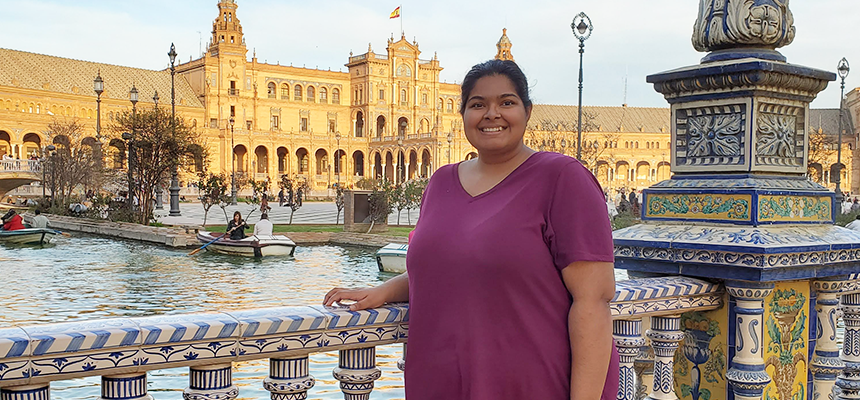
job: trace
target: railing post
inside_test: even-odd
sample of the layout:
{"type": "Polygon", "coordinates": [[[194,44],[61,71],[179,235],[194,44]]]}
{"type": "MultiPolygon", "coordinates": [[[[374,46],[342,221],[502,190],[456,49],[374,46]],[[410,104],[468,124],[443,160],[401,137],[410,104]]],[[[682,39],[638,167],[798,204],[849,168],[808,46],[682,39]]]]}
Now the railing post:
{"type": "Polygon", "coordinates": [[[189,367],[189,387],[184,390],[183,397],[186,400],[230,400],[235,399],[238,395],[238,388],[232,384],[232,364],[229,363],[225,364],[220,364],[197,366],[189,367]]]}
{"type": "Polygon", "coordinates": [[[403,343],[402,356],[397,362],[397,368],[401,371],[405,371],[406,356],[407,350],[407,343],[403,343]]]}
{"type": "Polygon", "coordinates": [[[100,400],[153,400],[152,396],[148,394],[147,387],[147,375],[144,371],[143,373],[137,373],[108,376],[102,376],[101,392],[101,396],[100,400]]]}
{"type": "Polygon", "coordinates": [[[368,400],[373,389],[375,380],[381,376],[381,372],[376,366],[375,353],[376,347],[370,347],[366,348],[339,350],[339,366],[333,370],[333,377],[341,382],[340,387],[343,392],[345,400],[368,400]]]}
{"type": "Polygon", "coordinates": [[[615,344],[618,350],[620,358],[619,369],[619,387],[617,397],[620,400],[634,400],[636,395],[634,363],[640,349],[645,343],[641,330],[642,320],[638,319],[635,320],[613,320],[613,333],[615,344]]]}
{"type": "Polygon", "coordinates": [[[841,307],[845,329],[841,359],[844,363],[844,368],[836,380],[835,385],[839,388],[834,390],[836,399],[841,400],[855,400],[860,399],[860,293],[843,294],[841,307]]]}
{"type": "Polygon", "coordinates": [[[635,399],[638,400],[646,399],[650,387],[653,386],[654,380],[654,355],[653,350],[650,345],[646,344],[639,348],[639,352],[634,361],[634,369],[637,379],[635,399]]]}
{"type": "Polygon", "coordinates": [[[772,380],[765,370],[763,340],[763,327],[764,299],[772,290],[775,284],[734,281],[726,281],[726,289],[737,302],[734,310],[736,314],[735,337],[735,355],[731,361],[731,366],[726,375],[737,400],[747,400],[762,399],[764,389],[772,380]]]}
{"type": "Polygon", "coordinates": [[[844,364],[839,357],[839,349],[837,343],[836,327],[838,316],[837,308],[839,303],[838,296],[843,286],[843,282],[835,280],[818,280],[813,282],[813,288],[817,294],[815,307],[817,314],[817,325],[816,342],[812,359],[809,366],[813,374],[813,393],[812,398],[825,400],[830,398],[836,379],[837,374],[844,368],[844,364]]]}
{"type": "Polygon", "coordinates": [[[662,400],[679,400],[674,391],[674,355],[679,346],[679,342],[684,338],[684,334],[680,329],[680,316],[674,315],[672,316],[655,316],[651,318],[651,329],[648,330],[647,335],[651,340],[655,356],[654,367],[654,379],[652,390],[647,399],[662,400]]]}
{"type": "Polygon", "coordinates": [[[32,385],[12,387],[7,387],[0,389],[0,400],[50,400],[50,387],[49,383],[38,385],[32,385]]]}
{"type": "Polygon", "coordinates": [[[271,393],[271,400],[302,400],[307,398],[307,391],[315,385],[315,380],[309,373],[309,360],[307,355],[299,357],[286,359],[270,358],[270,373],[263,383],[264,388],[271,393]]]}

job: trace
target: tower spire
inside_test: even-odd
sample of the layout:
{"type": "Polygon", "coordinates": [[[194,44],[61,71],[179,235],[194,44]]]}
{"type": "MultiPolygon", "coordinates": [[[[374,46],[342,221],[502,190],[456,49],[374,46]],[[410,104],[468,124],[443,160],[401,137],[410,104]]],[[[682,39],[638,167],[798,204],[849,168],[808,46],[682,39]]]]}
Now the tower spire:
{"type": "Polygon", "coordinates": [[[219,0],[218,5],[219,12],[218,17],[213,21],[212,35],[212,39],[208,50],[211,56],[217,55],[222,47],[230,48],[233,53],[240,49],[245,55],[246,51],[242,28],[241,24],[236,14],[237,5],[235,0],[219,0]]]}
{"type": "Polygon", "coordinates": [[[497,53],[495,57],[496,60],[505,60],[514,61],[511,51],[512,43],[506,34],[506,28],[503,28],[503,33],[496,45],[497,47],[497,53]]]}

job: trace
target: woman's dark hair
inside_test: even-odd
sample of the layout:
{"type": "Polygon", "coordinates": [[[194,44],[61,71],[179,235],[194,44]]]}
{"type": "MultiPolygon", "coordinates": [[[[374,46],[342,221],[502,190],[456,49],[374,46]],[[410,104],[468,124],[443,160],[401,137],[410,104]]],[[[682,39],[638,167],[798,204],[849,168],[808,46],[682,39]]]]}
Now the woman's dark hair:
{"type": "Polygon", "coordinates": [[[523,106],[527,108],[531,107],[532,103],[530,98],[527,79],[522,71],[515,62],[507,60],[496,60],[494,59],[475,65],[471,69],[466,75],[461,86],[461,100],[459,112],[462,116],[464,114],[467,101],[475,85],[479,79],[488,76],[501,75],[507,77],[513,84],[517,94],[523,102],[523,106]]]}
{"type": "Polygon", "coordinates": [[[239,216],[240,220],[242,219],[240,211],[235,211],[233,215],[234,219],[235,219],[236,216],[239,216]]]}

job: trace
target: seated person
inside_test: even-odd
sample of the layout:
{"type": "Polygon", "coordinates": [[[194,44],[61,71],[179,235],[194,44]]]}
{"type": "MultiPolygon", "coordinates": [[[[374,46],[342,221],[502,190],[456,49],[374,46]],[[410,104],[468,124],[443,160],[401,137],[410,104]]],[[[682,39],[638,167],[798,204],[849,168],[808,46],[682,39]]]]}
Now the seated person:
{"type": "Polygon", "coordinates": [[[13,210],[9,210],[2,218],[3,226],[3,230],[12,231],[16,230],[25,229],[23,222],[22,217],[13,210]]]}
{"type": "Polygon", "coordinates": [[[262,213],[260,220],[254,227],[254,235],[266,235],[270,236],[273,235],[273,225],[268,219],[267,213],[262,213]]]}
{"type": "Polygon", "coordinates": [[[49,222],[48,218],[41,214],[40,210],[36,209],[38,210],[35,210],[35,216],[32,221],[31,226],[34,228],[47,228],[49,223],[49,222]]]}
{"type": "Polygon", "coordinates": [[[228,223],[227,228],[227,232],[232,240],[240,240],[245,238],[244,230],[248,228],[247,223],[241,218],[241,214],[239,211],[235,211],[233,215],[233,219],[228,223]]]}

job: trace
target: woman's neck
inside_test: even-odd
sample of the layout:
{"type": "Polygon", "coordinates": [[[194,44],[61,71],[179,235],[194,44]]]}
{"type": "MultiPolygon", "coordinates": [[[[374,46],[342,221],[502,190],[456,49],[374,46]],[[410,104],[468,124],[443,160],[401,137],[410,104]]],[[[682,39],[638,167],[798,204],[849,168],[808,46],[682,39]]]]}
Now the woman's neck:
{"type": "Polygon", "coordinates": [[[488,171],[509,170],[515,168],[524,162],[532,154],[536,152],[522,143],[515,151],[499,154],[483,154],[479,153],[479,157],[476,159],[477,167],[483,170],[488,171]]]}

